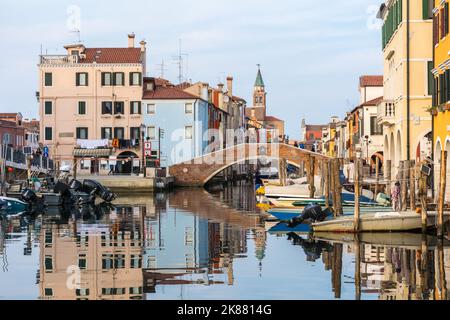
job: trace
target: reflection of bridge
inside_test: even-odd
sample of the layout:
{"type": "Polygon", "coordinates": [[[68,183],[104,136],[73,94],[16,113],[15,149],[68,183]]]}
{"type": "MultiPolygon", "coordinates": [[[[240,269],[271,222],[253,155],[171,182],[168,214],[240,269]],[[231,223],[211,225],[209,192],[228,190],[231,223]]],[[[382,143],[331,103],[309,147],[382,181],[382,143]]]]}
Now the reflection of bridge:
{"type": "Polygon", "coordinates": [[[175,177],[175,184],[178,186],[203,186],[213,177],[225,169],[235,164],[249,160],[282,159],[295,166],[299,167],[306,162],[310,161],[310,159],[314,161],[328,159],[326,156],[284,144],[242,144],[208,154],[180,164],[174,165],[169,168],[170,175],[175,177]]]}

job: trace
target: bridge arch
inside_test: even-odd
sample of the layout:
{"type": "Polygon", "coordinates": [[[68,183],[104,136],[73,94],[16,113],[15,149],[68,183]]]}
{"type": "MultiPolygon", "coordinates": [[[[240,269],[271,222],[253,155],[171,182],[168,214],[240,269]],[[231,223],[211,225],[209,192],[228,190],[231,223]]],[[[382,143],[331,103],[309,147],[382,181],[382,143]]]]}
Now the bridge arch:
{"type": "Polygon", "coordinates": [[[195,186],[202,187],[211,179],[220,172],[233,165],[248,160],[253,160],[265,157],[275,159],[284,159],[289,163],[298,167],[311,159],[314,161],[329,159],[329,157],[316,153],[285,144],[258,144],[246,143],[208,154],[190,161],[174,165],[169,168],[169,174],[175,178],[175,185],[188,187],[195,186]]]}

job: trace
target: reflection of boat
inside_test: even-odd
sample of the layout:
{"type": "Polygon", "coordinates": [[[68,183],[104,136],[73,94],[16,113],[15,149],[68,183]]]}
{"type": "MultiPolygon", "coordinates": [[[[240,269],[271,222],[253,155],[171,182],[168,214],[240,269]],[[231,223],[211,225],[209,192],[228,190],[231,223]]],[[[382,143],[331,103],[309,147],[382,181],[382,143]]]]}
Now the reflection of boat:
{"type": "MultiPolygon", "coordinates": [[[[371,213],[365,214],[360,217],[360,232],[384,232],[407,231],[421,230],[421,215],[414,212],[379,212],[377,213],[371,213]]],[[[354,232],[354,216],[345,216],[330,220],[312,224],[313,230],[316,232],[354,232]]],[[[436,222],[436,214],[429,213],[428,218],[428,227],[434,227],[436,222]]]]}
{"type": "MultiPolygon", "coordinates": [[[[420,249],[424,240],[422,234],[416,233],[394,232],[390,233],[364,233],[359,235],[359,241],[364,244],[368,244],[376,246],[401,247],[411,249],[420,249]]],[[[355,243],[357,235],[353,234],[332,233],[316,232],[313,235],[314,239],[331,242],[346,243],[355,243]]],[[[427,236],[427,247],[433,247],[437,245],[438,241],[437,237],[427,236]]],[[[446,246],[450,245],[450,241],[445,239],[444,244],[446,246]]]]}
{"type": "Polygon", "coordinates": [[[4,197],[0,197],[0,211],[1,213],[5,213],[9,215],[12,214],[17,214],[22,213],[28,211],[29,207],[30,206],[26,203],[20,200],[14,198],[4,197]]]}
{"type": "Polygon", "coordinates": [[[276,225],[272,227],[269,231],[270,234],[284,234],[293,232],[298,233],[307,234],[311,232],[311,228],[310,225],[306,224],[300,224],[294,227],[289,227],[287,223],[285,222],[281,222],[276,225]]]}
{"type": "MultiPolygon", "coordinates": [[[[287,221],[299,216],[304,210],[300,208],[272,208],[267,211],[270,215],[282,221],[287,221]]],[[[393,210],[388,207],[361,207],[361,214],[371,213],[376,212],[390,212],[393,210]]],[[[344,216],[349,215],[354,215],[354,207],[343,207],[344,216]]]]}

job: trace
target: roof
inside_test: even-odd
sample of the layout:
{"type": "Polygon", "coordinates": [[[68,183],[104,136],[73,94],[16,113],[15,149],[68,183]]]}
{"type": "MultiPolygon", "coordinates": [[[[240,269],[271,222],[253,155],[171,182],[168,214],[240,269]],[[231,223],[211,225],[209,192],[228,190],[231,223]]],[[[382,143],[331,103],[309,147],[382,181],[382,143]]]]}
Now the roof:
{"type": "Polygon", "coordinates": [[[328,127],[328,125],[306,125],[306,130],[309,131],[322,131],[323,129],[328,127]]]}
{"type": "Polygon", "coordinates": [[[93,62],[106,64],[113,63],[142,63],[142,53],[140,48],[86,48],[83,54],[86,54],[86,58],[79,61],[82,63],[93,63],[93,62]]]}
{"type": "Polygon", "coordinates": [[[166,86],[157,85],[154,91],[145,91],[144,90],[143,99],[169,99],[199,99],[199,98],[191,94],[177,88],[176,87],[166,86]]]}
{"type": "Polygon", "coordinates": [[[273,116],[266,116],[265,119],[265,121],[271,121],[275,122],[276,121],[280,121],[284,122],[284,120],[282,120],[273,116]]]}
{"type": "Polygon", "coordinates": [[[382,87],[383,85],[383,76],[381,75],[366,75],[360,77],[360,87],[382,87]]]}
{"type": "Polygon", "coordinates": [[[256,86],[263,87],[265,86],[262,76],[261,71],[258,67],[258,70],[257,77],[255,83],[255,88],[256,86]]]}
{"type": "Polygon", "coordinates": [[[237,101],[246,102],[246,100],[237,96],[234,96],[233,94],[232,99],[233,101],[237,101]]]}
{"type": "Polygon", "coordinates": [[[376,98],[366,102],[360,105],[363,106],[377,106],[382,100],[383,102],[383,96],[376,98]]]}

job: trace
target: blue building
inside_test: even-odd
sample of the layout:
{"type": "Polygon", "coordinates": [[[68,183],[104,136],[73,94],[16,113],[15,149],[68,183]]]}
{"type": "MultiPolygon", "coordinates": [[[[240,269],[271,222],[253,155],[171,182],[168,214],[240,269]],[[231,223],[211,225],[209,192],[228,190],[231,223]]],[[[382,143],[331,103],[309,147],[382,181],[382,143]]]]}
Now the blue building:
{"type": "Polygon", "coordinates": [[[208,129],[210,121],[210,109],[214,107],[206,100],[193,95],[182,90],[176,87],[165,80],[152,78],[144,78],[143,111],[143,120],[146,127],[146,133],[145,138],[152,143],[152,151],[156,156],[160,155],[161,167],[166,167],[192,159],[203,155],[209,143],[209,136],[208,129]]]}

